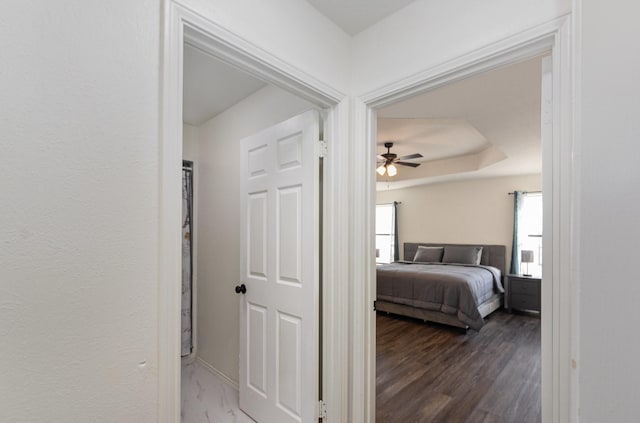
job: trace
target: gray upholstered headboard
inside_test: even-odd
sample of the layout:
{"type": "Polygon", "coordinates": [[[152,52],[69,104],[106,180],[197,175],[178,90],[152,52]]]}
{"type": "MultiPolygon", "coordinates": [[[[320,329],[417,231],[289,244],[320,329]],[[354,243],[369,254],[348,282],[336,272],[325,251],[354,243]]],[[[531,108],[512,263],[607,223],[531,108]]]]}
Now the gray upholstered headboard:
{"type": "Polygon", "coordinates": [[[506,274],[506,247],[502,245],[465,244],[428,243],[416,243],[404,242],[404,260],[412,261],[419,246],[429,246],[433,247],[446,246],[479,246],[483,247],[481,260],[480,264],[491,266],[498,268],[503,276],[506,274]]]}

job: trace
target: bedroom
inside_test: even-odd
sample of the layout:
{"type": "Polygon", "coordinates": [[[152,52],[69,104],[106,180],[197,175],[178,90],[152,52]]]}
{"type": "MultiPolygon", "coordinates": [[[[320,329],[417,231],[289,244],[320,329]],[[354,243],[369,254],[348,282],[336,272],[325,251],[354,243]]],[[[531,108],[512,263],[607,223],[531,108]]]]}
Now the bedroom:
{"type": "MultiPolygon", "coordinates": [[[[396,175],[383,174],[377,177],[376,259],[379,270],[394,260],[394,244],[398,245],[396,260],[413,261],[417,243],[481,245],[486,251],[493,246],[503,246],[502,281],[508,291],[506,275],[510,273],[514,222],[514,191],[527,192],[525,204],[538,211],[526,219],[537,229],[526,229],[517,242],[521,244],[516,265],[520,267],[521,250],[533,251],[533,260],[514,272],[534,275],[527,282],[540,281],[541,271],[540,237],[542,173],[541,160],[541,97],[542,57],[538,57],[508,67],[491,71],[429,92],[378,111],[377,154],[387,153],[384,142],[395,141],[391,150],[402,162],[421,163],[419,167],[396,165],[396,175]],[[405,158],[417,153],[424,157],[405,158]]],[[[436,322],[457,323],[446,320],[432,320],[429,315],[386,302],[385,290],[400,290],[383,285],[379,274],[377,306],[377,421],[388,421],[393,415],[420,416],[426,421],[463,421],[473,414],[504,421],[540,422],[540,319],[536,312],[518,310],[508,314],[503,298],[502,306],[485,317],[483,329],[466,331],[436,322]],[[497,368],[484,353],[492,349],[501,360],[497,368]],[[473,376],[465,376],[457,362],[466,362],[473,370],[473,376]],[[407,355],[415,355],[421,359],[408,364],[407,355]]],[[[527,221],[520,221],[520,234],[527,221]]],[[[386,165],[383,156],[377,165],[386,165]]]]}

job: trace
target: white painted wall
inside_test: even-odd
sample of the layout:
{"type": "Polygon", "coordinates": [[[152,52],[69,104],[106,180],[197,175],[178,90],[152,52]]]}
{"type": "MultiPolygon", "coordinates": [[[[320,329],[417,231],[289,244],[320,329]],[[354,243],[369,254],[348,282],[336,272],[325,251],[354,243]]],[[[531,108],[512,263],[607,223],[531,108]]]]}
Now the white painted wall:
{"type": "Polygon", "coordinates": [[[471,243],[505,245],[507,249],[507,258],[506,269],[510,268],[510,255],[513,231],[513,197],[507,194],[515,190],[540,191],[542,185],[541,174],[469,180],[425,185],[402,189],[377,192],[376,204],[381,204],[399,201],[398,213],[400,252],[400,258],[403,259],[403,242],[411,242],[471,243]]]}
{"type": "Polygon", "coordinates": [[[44,1],[3,1],[0,21],[0,307],[0,422],[155,422],[157,410],[158,172],[159,2],[118,0],[89,4],[83,1],[50,2],[44,1]]]}
{"type": "Polygon", "coordinates": [[[180,2],[202,14],[212,21],[221,25],[254,44],[272,53],[281,59],[334,88],[348,94],[350,86],[350,69],[351,37],[329,20],[306,1],[296,0],[180,0],[180,2]]]}
{"type": "Polygon", "coordinates": [[[444,1],[418,0],[355,36],[353,40],[352,69],[352,93],[363,94],[404,77],[409,76],[526,29],[549,21],[571,11],[571,0],[486,0],[482,1],[454,0],[444,1]]]}
{"type": "Polygon", "coordinates": [[[241,139],[312,108],[311,104],[295,97],[278,88],[267,86],[199,127],[200,144],[197,194],[199,202],[197,213],[199,217],[196,234],[198,259],[198,300],[197,321],[198,357],[235,382],[239,379],[238,357],[239,353],[239,297],[233,290],[240,280],[240,199],[239,195],[240,143],[241,139]]]}
{"type": "MultiPolygon", "coordinates": [[[[64,2],[36,1],[4,1],[0,20],[0,270],[0,422],[157,422],[157,363],[158,226],[159,91],[161,0],[90,2],[70,0],[64,2]]],[[[347,89],[349,39],[306,3],[297,1],[245,2],[200,0],[200,4],[211,15],[289,64],[299,67],[335,88],[347,89]]],[[[222,338],[222,342],[237,345],[237,341],[222,338]]]]}
{"type": "Polygon", "coordinates": [[[639,164],[640,150],[640,82],[640,50],[637,45],[640,34],[637,18],[640,14],[640,4],[630,0],[599,1],[595,0],[582,0],[577,2],[582,11],[582,55],[579,64],[582,73],[580,130],[581,134],[581,184],[579,209],[581,214],[580,237],[580,347],[579,354],[580,422],[588,423],[637,421],[640,414],[640,402],[637,395],[640,376],[638,325],[640,321],[640,283],[637,254],[640,243],[640,168],[639,164]]]}
{"type": "Polygon", "coordinates": [[[199,131],[197,126],[190,125],[185,123],[183,126],[183,160],[187,160],[197,162],[199,155],[199,131]]]}

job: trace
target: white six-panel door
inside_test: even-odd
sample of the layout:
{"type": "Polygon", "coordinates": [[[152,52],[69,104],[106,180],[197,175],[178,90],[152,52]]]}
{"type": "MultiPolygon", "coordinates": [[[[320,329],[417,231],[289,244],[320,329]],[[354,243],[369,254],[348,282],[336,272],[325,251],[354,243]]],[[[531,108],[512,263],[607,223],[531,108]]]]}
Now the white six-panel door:
{"type": "Polygon", "coordinates": [[[241,282],[246,288],[246,294],[241,294],[240,319],[240,408],[260,423],[312,422],[316,420],[316,406],[318,398],[318,290],[319,224],[318,211],[319,161],[316,153],[319,136],[319,117],[317,111],[309,111],[242,140],[241,145],[241,282]]]}

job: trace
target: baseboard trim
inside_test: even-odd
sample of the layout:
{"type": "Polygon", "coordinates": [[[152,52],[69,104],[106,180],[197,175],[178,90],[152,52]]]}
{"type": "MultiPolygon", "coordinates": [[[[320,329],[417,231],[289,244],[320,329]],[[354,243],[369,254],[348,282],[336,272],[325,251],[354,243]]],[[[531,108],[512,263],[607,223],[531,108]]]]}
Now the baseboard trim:
{"type": "Polygon", "coordinates": [[[196,361],[213,374],[222,380],[223,382],[237,391],[239,390],[239,383],[233,380],[226,375],[198,356],[196,356],[196,361]]]}

